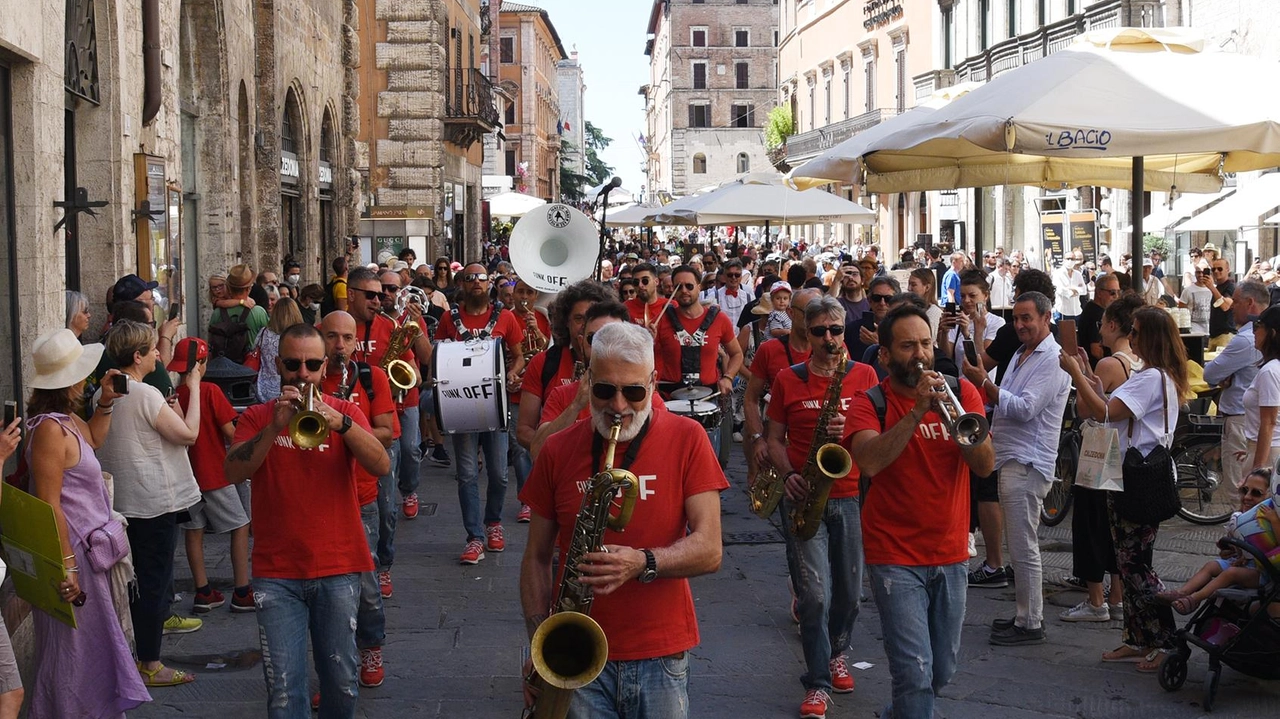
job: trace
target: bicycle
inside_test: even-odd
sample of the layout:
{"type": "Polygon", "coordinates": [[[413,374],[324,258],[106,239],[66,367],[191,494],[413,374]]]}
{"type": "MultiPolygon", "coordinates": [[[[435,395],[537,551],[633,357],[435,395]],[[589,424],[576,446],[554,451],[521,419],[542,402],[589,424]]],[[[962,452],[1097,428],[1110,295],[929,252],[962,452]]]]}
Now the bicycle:
{"type": "MultiPolygon", "coordinates": [[[[1200,525],[1214,525],[1226,522],[1239,505],[1234,483],[1228,480],[1223,470],[1222,459],[1223,417],[1189,411],[1179,421],[1171,449],[1176,471],[1176,485],[1181,503],[1178,515],[1192,523],[1200,525]]],[[[1214,391],[1192,401],[1204,408],[1218,392],[1214,391]]]]}
{"type": "Polygon", "coordinates": [[[1075,412],[1075,392],[1073,388],[1068,399],[1064,414],[1052,484],[1042,504],[1041,523],[1047,526],[1055,526],[1061,523],[1069,513],[1073,502],[1073,494],[1072,489],[1078,463],[1082,433],[1081,424],[1075,412]]]}

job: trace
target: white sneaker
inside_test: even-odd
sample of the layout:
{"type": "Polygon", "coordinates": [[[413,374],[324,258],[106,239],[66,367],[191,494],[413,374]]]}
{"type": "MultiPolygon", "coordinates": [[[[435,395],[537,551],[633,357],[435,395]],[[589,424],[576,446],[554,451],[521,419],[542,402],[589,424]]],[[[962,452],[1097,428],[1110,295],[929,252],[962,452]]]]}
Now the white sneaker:
{"type": "Polygon", "coordinates": [[[1105,604],[1096,607],[1089,604],[1088,600],[1084,600],[1070,609],[1064,611],[1058,616],[1062,621],[1073,622],[1105,622],[1110,621],[1110,614],[1105,604]]]}
{"type": "Polygon", "coordinates": [[[974,533],[970,532],[968,535],[968,553],[970,558],[975,558],[977,555],[976,538],[974,533]]]}
{"type": "Polygon", "coordinates": [[[735,443],[743,443],[743,436],[741,432],[732,432],[732,438],[735,443]]]}

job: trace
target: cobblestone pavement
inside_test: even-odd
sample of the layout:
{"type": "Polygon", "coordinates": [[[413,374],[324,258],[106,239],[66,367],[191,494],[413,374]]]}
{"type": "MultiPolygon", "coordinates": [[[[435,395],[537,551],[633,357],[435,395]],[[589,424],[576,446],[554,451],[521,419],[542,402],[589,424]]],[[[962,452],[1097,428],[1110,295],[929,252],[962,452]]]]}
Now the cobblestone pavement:
{"type": "MultiPolygon", "coordinates": [[[[476,567],[456,563],[464,542],[453,470],[424,464],[419,519],[399,522],[393,596],[387,603],[386,681],[381,688],[360,690],[359,717],[420,717],[517,718],[520,708],[519,662],[525,638],[516,584],[527,525],[515,524],[515,481],[511,481],[506,507],[507,552],[490,554],[476,567]]],[[[1165,693],[1153,676],[1137,674],[1130,664],[1100,664],[1098,655],[1120,643],[1119,622],[1071,625],[1055,619],[1059,610],[1076,604],[1084,595],[1055,581],[1070,570],[1070,520],[1055,528],[1041,528],[1045,566],[1045,610],[1049,644],[1001,649],[987,644],[990,620],[1013,615],[1014,589],[970,589],[959,673],[943,694],[937,708],[944,717],[993,719],[1030,717],[1141,718],[1203,716],[1200,704],[1207,664],[1204,653],[1194,652],[1186,685],[1179,693],[1165,693]]],[[[690,690],[693,717],[795,717],[803,694],[799,679],[804,669],[796,626],[791,623],[783,544],[775,529],[749,513],[742,491],[746,469],[736,444],[728,469],[733,487],[723,494],[724,561],[719,574],[692,580],[702,639],[692,656],[690,690]]],[[[165,638],[164,660],[198,672],[198,681],[187,686],[154,690],[154,702],[131,713],[131,717],[265,717],[265,691],[258,651],[257,627],[253,615],[232,615],[225,607],[206,616],[201,632],[165,638]]],[[[858,620],[850,662],[871,662],[872,668],[855,672],[856,692],[836,697],[828,717],[875,717],[889,697],[890,683],[874,602],[865,602],[858,620]]],[[[1166,581],[1183,581],[1209,557],[1220,530],[1173,521],[1163,528],[1157,543],[1156,566],[1166,581]]],[[[1215,708],[1221,717],[1273,717],[1280,702],[1280,682],[1262,682],[1225,668],[1215,708]]],[[[210,577],[226,592],[231,576],[226,537],[206,538],[210,577]]],[[[189,613],[192,587],[184,556],[178,556],[179,612],[189,613]]]]}

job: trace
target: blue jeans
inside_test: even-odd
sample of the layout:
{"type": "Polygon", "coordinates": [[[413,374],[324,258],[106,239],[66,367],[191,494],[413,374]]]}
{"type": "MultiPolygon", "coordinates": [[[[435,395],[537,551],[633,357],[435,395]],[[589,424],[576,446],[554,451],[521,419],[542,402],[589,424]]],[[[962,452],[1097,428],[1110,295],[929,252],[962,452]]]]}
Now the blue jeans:
{"type": "Polygon", "coordinates": [[[518,405],[513,405],[510,411],[510,416],[508,426],[508,445],[512,450],[512,464],[515,471],[517,483],[517,493],[522,489],[532,469],[532,460],[527,449],[518,443],[516,436],[516,430],[518,426],[520,409],[518,405]]]}
{"type": "Polygon", "coordinates": [[[308,719],[311,715],[307,663],[308,636],[313,649],[320,690],[319,719],[353,719],[356,714],[358,657],[355,639],[355,629],[359,600],[360,574],[352,573],[309,580],[254,577],[253,584],[265,679],[268,688],[268,719],[308,719]]]}
{"type": "Polygon", "coordinates": [[[420,448],[421,436],[419,419],[420,415],[418,406],[406,406],[400,414],[401,434],[398,442],[400,449],[399,462],[393,458],[392,466],[398,477],[398,486],[402,497],[416,492],[420,479],[419,475],[422,457],[420,448]]]}
{"type": "Polygon", "coordinates": [[[459,500],[468,541],[475,539],[484,539],[484,525],[500,523],[507,484],[507,446],[508,436],[506,431],[487,431],[489,432],[456,434],[452,435],[455,457],[459,500]],[[486,473],[488,478],[486,500],[482,525],[478,481],[478,451],[483,451],[486,473]]]}
{"type": "Polygon", "coordinates": [[[568,719],[598,719],[615,717],[619,719],[683,719],[689,715],[688,686],[688,655],[686,651],[677,657],[666,657],[644,660],[607,662],[601,674],[591,683],[575,691],[568,712],[568,719]]]}
{"type": "MultiPolygon", "coordinates": [[[[360,593],[357,617],[356,636],[357,648],[364,649],[381,647],[385,640],[385,613],[376,571],[360,573],[360,593]]],[[[361,507],[361,517],[371,555],[376,565],[380,523],[378,502],[374,501],[361,507]]]]}
{"type": "Polygon", "coordinates": [[[967,564],[959,563],[941,566],[868,565],[872,589],[879,612],[884,644],[892,679],[892,700],[881,715],[884,719],[911,719],[933,717],[935,694],[947,685],[957,668],[967,588],[967,564]]]}
{"type": "MultiPolygon", "coordinates": [[[[859,611],[864,563],[861,538],[860,507],[857,497],[828,499],[821,524],[812,540],[802,541],[786,531],[787,558],[791,578],[798,600],[802,647],[808,671],[801,679],[805,689],[832,690],[829,660],[845,653],[851,647],[851,634],[859,611]]],[[[784,516],[790,512],[791,504],[785,497],[783,503],[784,516]]]]}
{"type": "Polygon", "coordinates": [[[379,522],[375,563],[378,569],[387,569],[393,564],[395,553],[395,537],[398,518],[398,506],[395,499],[394,484],[396,476],[396,468],[401,452],[401,444],[394,442],[387,449],[391,467],[388,474],[379,478],[377,503],[379,522]]]}

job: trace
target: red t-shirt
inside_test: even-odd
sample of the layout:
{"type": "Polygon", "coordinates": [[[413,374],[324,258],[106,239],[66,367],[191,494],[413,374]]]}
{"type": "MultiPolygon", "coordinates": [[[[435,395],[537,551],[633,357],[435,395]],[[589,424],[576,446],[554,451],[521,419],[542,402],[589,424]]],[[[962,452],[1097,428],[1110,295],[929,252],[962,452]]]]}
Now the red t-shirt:
{"type": "MultiPolygon", "coordinates": [[[[352,384],[349,400],[359,406],[372,427],[374,417],[385,414],[391,414],[393,427],[393,437],[399,438],[400,433],[398,420],[387,374],[380,368],[371,366],[372,387],[374,396],[371,401],[358,377],[349,377],[348,381],[352,384]]],[[[358,488],[358,499],[361,507],[377,500],[379,479],[357,465],[356,469],[358,488]]],[[[322,390],[326,395],[334,396],[341,384],[341,371],[327,374],[322,384],[322,390]]]]}
{"type": "MultiPolygon", "coordinates": [[[[695,422],[655,407],[641,451],[629,469],[640,480],[639,495],[631,521],[622,533],[605,530],[602,543],[647,548],[668,546],[687,535],[686,498],[708,491],[721,492],[729,486],[703,429],[695,422]]],[[[611,594],[595,597],[591,613],[608,637],[610,661],[625,661],[659,657],[687,650],[698,644],[699,634],[688,579],[663,577],[660,565],[658,578],[649,585],[630,580],[611,594]]],[[[540,516],[557,522],[559,532],[560,564],[562,568],[588,478],[600,469],[592,466],[594,430],[590,421],[580,421],[548,440],[518,498],[540,516]]],[[[630,443],[619,443],[615,456],[620,462],[630,443]]]]}
{"type": "MultiPolygon", "coordinates": [[[[549,388],[542,385],[542,376],[548,356],[548,350],[539,353],[530,360],[526,368],[522,384],[522,391],[532,394],[545,402],[548,397],[549,388]]],[[[572,383],[575,361],[573,352],[567,348],[561,352],[559,365],[548,383],[550,389],[572,383]]]]}
{"type": "MultiPolygon", "coordinates": [[[[787,455],[794,469],[799,471],[808,458],[818,419],[831,379],[810,372],[807,382],[802,381],[794,371],[784,370],[776,375],[771,390],[771,397],[767,410],[769,420],[787,425],[787,455]]],[[[842,380],[840,407],[847,421],[839,443],[844,446],[851,433],[852,404],[856,395],[877,384],[878,376],[870,366],[856,361],[842,380]]],[[[829,496],[834,499],[858,496],[860,474],[855,463],[849,474],[835,481],[829,496]]]]}
{"type": "MultiPolygon", "coordinates": [[[[350,359],[367,363],[375,367],[381,367],[389,345],[391,334],[395,327],[394,322],[385,315],[379,314],[374,316],[372,322],[357,327],[357,337],[356,348],[350,359]]],[[[417,407],[419,403],[419,389],[415,387],[406,393],[403,405],[407,407],[417,407]]],[[[413,351],[409,349],[400,358],[417,370],[419,366],[413,351]]]]}
{"type": "MultiPolygon", "coordinates": [[[[646,306],[638,297],[627,300],[623,303],[630,313],[632,323],[641,324],[645,324],[646,318],[646,306]]],[[[661,297],[648,305],[648,322],[650,325],[661,315],[663,310],[670,300],[661,297]]]]}
{"type": "MultiPolygon", "coordinates": [[[[706,332],[706,337],[700,353],[700,385],[714,385],[721,376],[717,370],[718,348],[727,345],[736,338],[732,323],[724,312],[719,312],[706,332]]],[[[669,316],[665,314],[658,326],[655,353],[659,380],[665,382],[681,382],[681,344],[669,316]]],[[[705,319],[705,315],[690,319],[677,312],[680,323],[686,332],[693,336],[705,319]]]]}
{"type": "MultiPolygon", "coordinates": [[[[295,448],[285,428],[275,438],[265,460],[253,476],[252,510],[255,519],[252,564],[254,576],[288,579],[310,579],[374,570],[361,518],[356,476],[358,465],[339,434],[331,432],[327,441],[314,449],[295,448]]],[[[271,423],[274,401],[249,407],[241,416],[232,444],[250,440],[271,423]]],[[[322,400],[368,432],[371,426],[358,405],[326,395],[322,400]]]]}
{"type": "MultiPolygon", "coordinates": [[[[932,410],[926,414],[904,450],[892,464],[873,478],[862,506],[864,552],[867,564],[918,566],[938,566],[968,561],[967,536],[970,518],[969,469],[939,416],[932,410]]],[[[852,433],[869,430],[881,433],[881,426],[872,403],[864,392],[854,398],[851,425],[852,433]]],[[[891,428],[914,407],[914,396],[897,394],[891,387],[889,378],[881,383],[886,399],[885,428],[891,428]]],[[[961,379],[959,396],[965,412],[983,412],[983,401],[978,390],[965,379],[961,379]]]]}
{"type": "MultiPolygon", "coordinates": [[[[544,314],[532,309],[527,310],[534,315],[536,325],[544,337],[550,341],[551,335],[550,323],[548,317],[544,314]]],[[[525,316],[514,311],[511,312],[523,328],[527,328],[527,320],[525,316]]],[[[469,325],[464,318],[464,327],[469,325]]],[[[466,315],[461,309],[460,314],[466,315]]],[[[445,318],[449,317],[447,312],[445,318]]],[[[480,327],[484,326],[483,322],[480,327]]]]}
{"type": "Polygon", "coordinates": [[[767,340],[758,347],[751,365],[750,370],[753,375],[762,379],[766,390],[770,388],[775,378],[780,371],[792,365],[808,361],[811,350],[800,351],[783,343],[779,338],[767,340]],[[790,348],[790,357],[787,356],[790,348]]]}
{"type": "MultiPolygon", "coordinates": [[[[501,338],[509,351],[509,357],[515,357],[524,339],[524,324],[510,310],[502,309],[492,332],[492,338],[501,338]]],[[[459,307],[459,316],[465,329],[476,332],[486,327],[489,321],[491,308],[479,315],[472,315],[459,307]]],[[[452,313],[447,310],[440,320],[435,339],[443,341],[461,339],[452,320],[452,313]]]]}
{"type": "MultiPolygon", "coordinates": [[[[573,381],[566,384],[554,387],[547,395],[541,410],[539,424],[544,424],[555,419],[571,406],[579,388],[580,381],[573,381]]],[[[653,404],[655,408],[665,408],[665,404],[661,397],[656,392],[653,396],[653,404]]],[[[588,404],[578,415],[577,419],[584,419],[590,416],[590,405],[588,404]]]]}
{"type": "MultiPolygon", "coordinates": [[[[188,450],[190,463],[201,492],[209,492],[228,486],[223,469],[227,445],[221,429],[224,425],[237,419],[238,414],[216,384],[201,381],[200,386],[200,402],[201,416],[197,441],[188,450]]],[[[189,405],[190,390],[183,382],[176,390],[181,409],[185,413],[189,405]]]]}

